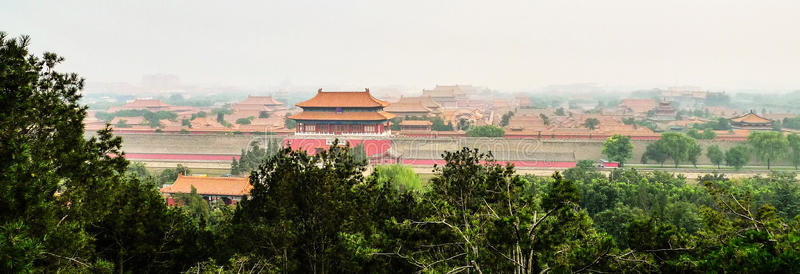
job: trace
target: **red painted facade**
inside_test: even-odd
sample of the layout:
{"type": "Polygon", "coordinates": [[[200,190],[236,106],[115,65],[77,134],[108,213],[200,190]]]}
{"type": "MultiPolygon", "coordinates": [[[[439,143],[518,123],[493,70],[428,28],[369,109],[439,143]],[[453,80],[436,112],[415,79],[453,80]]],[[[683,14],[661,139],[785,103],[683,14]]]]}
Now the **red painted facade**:
{"type": "MultiPolygon", "coordinates": [[[[330,141],[323,139],[309,139],[292,138],[288,139],[284,139],[283,144],[285,147],[289,147],[293,150],[297,150],[306,151],[308,154],[313,155],[319,150],[327,150],[330,146],[330,141]]],[[[363,144],[367,156],[381,155],[389,151],[391,147],[391,141],[387,139],[382,140],[378,139],[368,139],[364,140],[354,139],[348,139],[339,141],[341,145],[348,144],[353,147],[359,144],[363,144]]]]}

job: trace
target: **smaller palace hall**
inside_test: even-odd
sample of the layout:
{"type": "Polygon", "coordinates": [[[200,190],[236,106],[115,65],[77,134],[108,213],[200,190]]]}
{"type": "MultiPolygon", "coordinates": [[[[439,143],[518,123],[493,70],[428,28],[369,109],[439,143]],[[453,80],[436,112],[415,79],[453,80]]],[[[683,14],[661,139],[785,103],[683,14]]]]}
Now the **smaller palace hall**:
{"type": "Polygon", "coordinates": [[[389,103],[377,99],[371,96],[368,88],[363,91],[331,92],[319,90],[313,98],[297,104],[303,111],[289,117],[297,122],[295,135],[340,135],[373,136],[387,136],[391,134],[389,120],[396,116],[383,110],[389,103]]]}

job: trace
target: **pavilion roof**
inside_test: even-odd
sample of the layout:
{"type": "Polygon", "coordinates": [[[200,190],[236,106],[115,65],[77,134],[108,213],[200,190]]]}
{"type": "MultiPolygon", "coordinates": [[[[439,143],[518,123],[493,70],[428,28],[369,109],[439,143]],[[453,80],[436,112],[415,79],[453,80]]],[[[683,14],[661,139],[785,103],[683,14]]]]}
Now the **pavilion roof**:
{"type": "Polygon", "coordinates": [[[404,120],[399,124],[402,126],[431,126],[432,124],[432,122],[425,120],[404,120]]]}
{"type": "Polygon", "coordinates": [[[175,182],[170,186],[168,186],[160,189],[162,193],[191,193],[191,188],[194,187],[199,195],[216,195],[239,196],[248,195],[253,186],[249,184],[248,178],[228,177],[187,176],[179,175],[175,182]]]}
{"type": "Polygon", "coordinates": [[[751,112],[744,115],[736,117],[731,119],[732,122],[747,123],[769,123],[773,121],[755,114],[751,112]]]}
{"type": "Polygon", "coordinates": [[[262,104],[249,104],[238,103],[231,105],[231,109],[238,111],[272,111],[272,109],[266,105],[262,104]]]}
{"type": "Polygon", "coordinates": [[[376,112],[333,112],[311,111],[305,111],[288,117],[291,119],[298,120],[327,120],[350,121],[377,121],[388,120],[396,117],[396,115],[384,111],[376,112]]]}
{"type": "Polygon", "coordinates": [[[136,99],[133,101],[125,104],[121,106],[113,106],[108,108],[107,112],[111,113],[123,110],[131,110],[148,109],[152,110],[153,109],[165,109],[173,106],[167,104],[160,100],[154,99],[136,99]]]}
{"type": "Polygon", "coordinates": [[[431,98],[433,97],[427,96],[419,96],[417,97],[402,97],[396,102],[392,104],[396,104],[417,103],[422,105],[428,108],[440,108],[443,106],[431,98]]]}
{"type": "Polygon", "coordinates": [[[383,109],[386,111],[391,112],[431,112],[432,110],[418,102],[416,103],[395,103],[390,105],[383,109]]]}
{"type": "Polygon", "coordinates": [[[630,109],[636,113],[643,113],[656,108],[658,103],[652,99],[638,99],[626,98],[628,99],[623,99],[619,106],[626,107],[630,109]]]}
{"type": "Polygon", "coordinates": [[[389,103],[378,99],[370,95],[369,90],[363,91],[326,92],[319,89],[316,95],[310,99],[297,104],[298,107],[384,107],[389,106],[389,103]]]}

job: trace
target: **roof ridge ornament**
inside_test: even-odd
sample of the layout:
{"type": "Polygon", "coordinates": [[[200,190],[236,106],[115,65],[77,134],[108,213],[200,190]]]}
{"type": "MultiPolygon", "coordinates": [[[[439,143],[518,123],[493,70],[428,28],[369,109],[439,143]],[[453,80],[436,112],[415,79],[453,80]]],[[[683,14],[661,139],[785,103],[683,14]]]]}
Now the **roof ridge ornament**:
{"type": "Polygon", "coordinates": [[[368,93],[369,93],[369,88],[365,88],[365,92],[368,93]]]}
{"type": "Polygon", "coordinates": [[[322,88],[319,88],[318,91],[318,93],[321,93],[322,92],[322,88]]]}

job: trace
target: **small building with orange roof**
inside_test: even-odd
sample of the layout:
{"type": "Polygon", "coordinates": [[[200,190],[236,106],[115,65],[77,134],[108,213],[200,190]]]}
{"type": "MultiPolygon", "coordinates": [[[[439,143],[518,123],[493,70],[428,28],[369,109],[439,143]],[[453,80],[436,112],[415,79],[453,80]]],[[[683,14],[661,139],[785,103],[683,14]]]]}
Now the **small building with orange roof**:
{"type": "Polygon", "coordinates": [[[160,100],[154,99],[136,99],[133,101],[125,104],[121,106],[115,106],[111,107],[106,111],[109,113],[113,113],[118,111],[127,110],[146,110],[154,112],[161,111],[166,111],[170,109],[171,105],[165,103],[160,100]]]}
{"type": "Polygon", "coordinates": [[[628,98],[622,100],[618,107],[619,107],[634,114],[644,114],[651,110],[654,110],[658,105],[656,101],[652,99],[636,99],[628,98]]]}
{"type": "Polygon", "coordinates": [[[246,99],[238,103],[231,105],[231,109],[236,110],[245,110],[266,111],[270,111],[286,109],[283,103],[276,100],[271,96],[248,96],[246,99]]]}
{"type": "Polygon", "coordinates": [[[402,131],[431,131],[432,123],[432,122],[425,120],[404,120],[402,121],[401,121],[399,125],[400,125],[402,131]]]}
{"type": "Polygon", "coordinates": [[[197,194],[201,196],[208,201],[220,201],[228,205],[233,204],[239,201],[245,196],[249,195],[252,187],[249,182],[248,178],[234,177],[218,177],[196,176],[184,176],[179,174],[175,182],[171,185],[160,188],[161,193],[167,198],[168,204],[175,205],[174,195],[179,194],[188,194],[192,192],[193,187],[197,194]]]}
{"type": "Polygon", "coordinates": [[[751,111],[751,112],[737,117],[731,118],[731,124],[733,128],[737,129],[760,130],[773,130],[773,121],[769,119],[757,115],[751,111]]]}
{"type": "Polygon", "coordinates": [[[426,107],[419,102],[405,102],[401,100],[400,102],[393,103],[385,108],[384,110],[388,112],[404,118],[413,117],[427,117],[432,116],[432,110],[426,107]]]}

